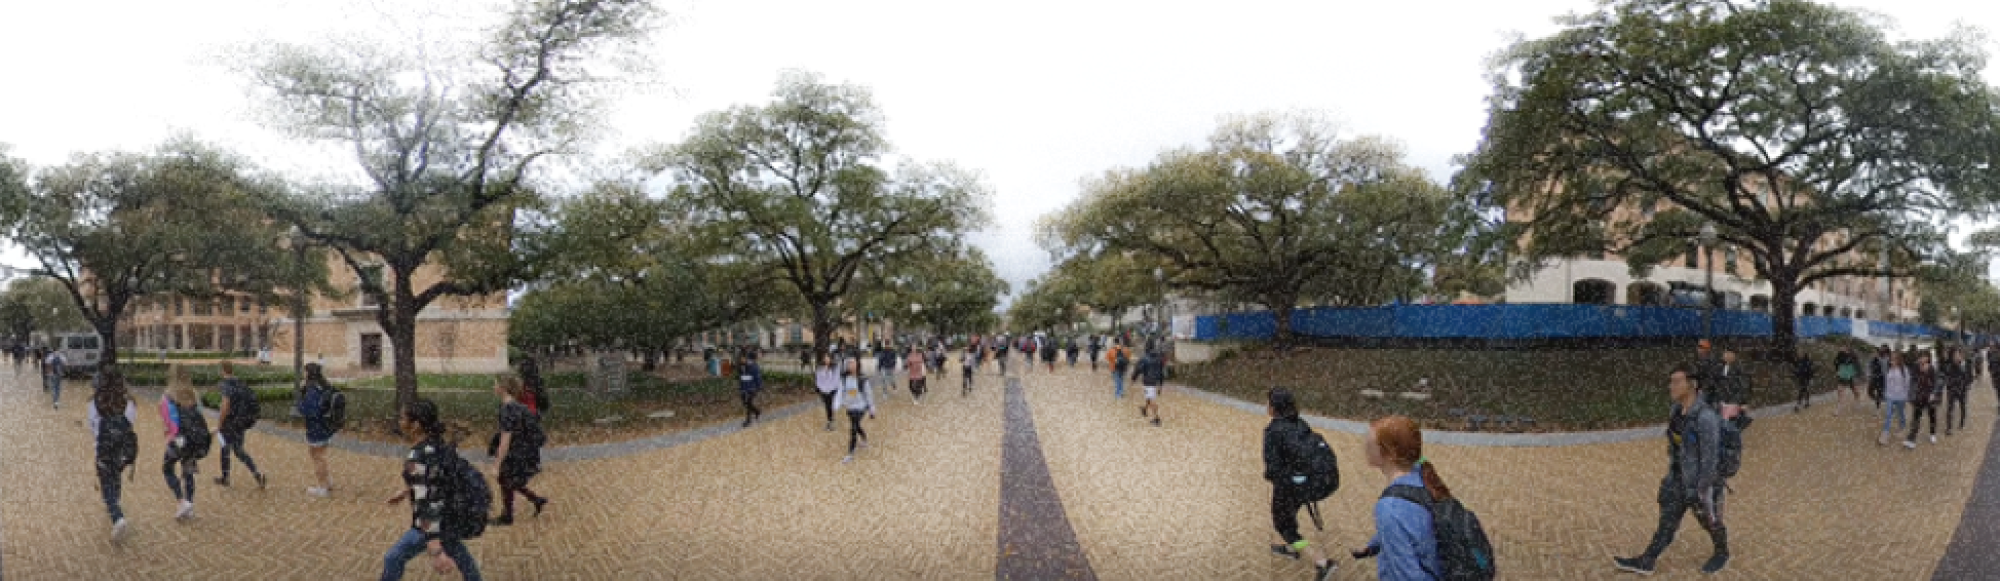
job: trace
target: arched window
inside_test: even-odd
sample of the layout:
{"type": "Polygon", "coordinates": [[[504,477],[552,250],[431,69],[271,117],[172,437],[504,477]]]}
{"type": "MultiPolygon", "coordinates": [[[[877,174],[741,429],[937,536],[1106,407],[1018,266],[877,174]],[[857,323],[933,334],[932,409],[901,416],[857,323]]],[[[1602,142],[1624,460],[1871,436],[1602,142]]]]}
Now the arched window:
{"type": "Polygon", "coordinates": [[[1816,304],[1808,302],[1803,304],[1801,310],[1801,314],[1805,316],[1814,316],[1818,314],[1816,304]]]}
{"type": "Polygon", "coordinates": [[[1637,306],[1664,306],[1669,304],[1666,288],[1656,283],[1642,281],[1631,283],[1626,290],[1626,304],[1637,306]]]}
{"type": "Polygon", "coordinates": [[[1616,294],[1617,286],[1613,283],[1599,279],[1585,279],[1574,282],[1572,302],[1578,304],[1593,304],[1608,305],[1613,304],[1613,298],[1616,294]]]}
{"type": "Polygon", "coordinates": [[[1766,295],[1757,294],[1750,297],[1750,309],[1754,311],[1768,313],[1770,310],[1770,298],[1766,295]]]}

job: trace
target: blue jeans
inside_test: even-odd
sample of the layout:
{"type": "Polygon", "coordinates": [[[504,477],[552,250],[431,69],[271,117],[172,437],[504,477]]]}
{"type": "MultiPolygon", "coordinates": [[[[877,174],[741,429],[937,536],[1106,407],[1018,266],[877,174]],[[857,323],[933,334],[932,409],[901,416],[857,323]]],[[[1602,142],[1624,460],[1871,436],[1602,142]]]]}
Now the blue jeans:
{"type": "Polygon", "coordinates": [[[1891,430],[1890,426],[1892,420],[1896,423],[1899,430],[1907,426],[1908,422],[1904,416],[1904,408],[1907,401],[1897,400],[1889,400],[1883,422],[1882,430],[1887,433],[1891,430]]]}
{"type": "Polygon", "coordinates": [[[96,463],[98,481],[101,488],[102,498],[106,506],[111,520],[114,524],[119,520],[123,519],[124,515],[120,506],[121,484],[120,478],[122,474],[123,464],[115,459],[105,458],[100,458],[96,463]]]}
{"type": "MultiPolygon", "coordinates": [[[[413,528],[409,528],[384,556],[384,567],[380,580],[385,581],[395,581],[400,580],[409,561],[425,554],[426,544],[423,533],[413,528]]],[[[465,581],[477,581],[481,579],[477,565],[462,541],[446,540],[441,543],[444,551],[455,563],[465,581]]]]}
{"type": "Polygon", "coordinates": [[[1114,371],[1112,374],[1114,379],[1115,391],[1115,396],[1119,398],[1123,398],[1125,383],[1125,375],[1114,371]]]}
{"type": "Polygon", "coordinates": [[[62,384],[62,379],[60,375],[52,374],[45,376],[46,391],[51,391],[54,403],[59,403],[62,384]]]}

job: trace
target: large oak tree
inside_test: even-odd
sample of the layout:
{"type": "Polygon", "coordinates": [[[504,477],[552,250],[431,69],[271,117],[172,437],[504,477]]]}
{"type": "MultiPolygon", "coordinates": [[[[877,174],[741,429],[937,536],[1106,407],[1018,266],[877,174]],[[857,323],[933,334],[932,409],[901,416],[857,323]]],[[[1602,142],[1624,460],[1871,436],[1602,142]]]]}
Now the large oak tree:
{"type": "Polygon", "coordinates": [[[1494,61],[1492,111],[1481,145],[1467,157],[1456,186],[1484,203],[1513,213],[1519,275],[1553,258],[1609,250],[1624,254],[1637,273],[1688,251],[1703,225],[1712,225],[1722,242],[1748,252],[1759,278],[1771,284],[1775,343],[1787,355],[1794,346],[1794,298],[1802,288],[1833,277],[1908,277],[1921,259],[1945,249],[1943,227],[1949,217],[1991,213],[2000,195],[2000,110],[1991,87],[1977,75],[1986,59],[1971,36],[1919,42],[1892,42],[1881,25],[1862,14],[1807,1],[1621,0],[1561,21],[1567,28],[1549,37],[1517,42],[1494,61]]]}

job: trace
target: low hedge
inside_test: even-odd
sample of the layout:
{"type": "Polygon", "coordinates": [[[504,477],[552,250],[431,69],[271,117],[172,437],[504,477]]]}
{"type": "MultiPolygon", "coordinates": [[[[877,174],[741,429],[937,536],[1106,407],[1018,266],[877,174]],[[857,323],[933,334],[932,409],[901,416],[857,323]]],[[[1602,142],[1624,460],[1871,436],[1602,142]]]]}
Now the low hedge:
{"type": "MultiPolygon", "coordinates": [[[[287,384],[277,386],[259,386],[251,388],[258,402],[289,402],[295,398],[295,390],[287,384]]],[[[202,390],[200,394],[200,401],[203,406],[212,409],[220,409],[222,395],[219,390],[202,390]]],[[[264,415],[269,416],[268,411],[264,415]]]]}
{"type": "MultiPolygon", "coordinates": [[[[155,387],[166,385],[169,364],[156,362],[121,362],[119,366],[129,385],[155,387]]],[[[236,376],[249,384],[295,384],[297,376],[287,367],[249,365],[236,365],[236,376]]],[[[189,370],[191,380],[195,386],[206,387],[219,383],[222,377],[218,367],[212,364],[185,365],[189,370]]]]}

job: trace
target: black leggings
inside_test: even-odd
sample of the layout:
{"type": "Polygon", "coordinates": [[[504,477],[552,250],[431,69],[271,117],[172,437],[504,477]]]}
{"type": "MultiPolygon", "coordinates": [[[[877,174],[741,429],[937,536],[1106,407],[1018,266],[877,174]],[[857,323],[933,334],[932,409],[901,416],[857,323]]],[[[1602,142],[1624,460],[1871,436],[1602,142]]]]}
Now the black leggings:
{"type": "Polygon", "coordinates": [[[524,496],[532,503],[539,504],[547,499],[536,494],[526,486],[534,474],[504,474],[498,479],[501,486],[503,498],[503,517],[509,517],[513,515],[516,494],[524,496]]]}
{"type": "Polygon", "coordinates": [[[746,410],[747,418],[754,418],[761,415],[761,410],[756,406],[754,401],[758,391],[750,390],[740,392],[742,402],[746,410]]]}
{"type": "Polygon", "coordinates": [[[824,407],[827,422],[834,422],[834,412],[833,403],[835,394],[832,392],[820,392],[819,395],[824,407]]]}
{"type": "Polygon", "coordinates": [[[163,460],[163,471],[166,481],[177,500],[193,501],[195,492],[195,478],[198,458],[178,458],[170,448],[163,460]],[[175,469],[177,465],[181,468],[181,474],[177,477],[175,469]]]}
{"type": "Polygon", "coordinates": [[[863,440],[868,439],[862,427],[862,420],[866,412],[862,410],[853,410],[851,409],[846,412],[850,420],[851,427],[850,434],[850,442],[847,454],[852,455],[858,443],[863,440]]]}
{"type": "Polygon", "coordinates": [[[246,434],[242,432],[222,432],[223,443],[220,455],[220,463],[221,477],[226,479],[231,471],[231,459],[232,453],[239,458],[245,467],[253,474],[260,474],[253,460],[244,449],[244,439],[246,434]]]}
{"type": "Polygon", "coordinates": [[[1952,429],[1954,425],[1959,429],[1963,429],[1966,423],[1969,386],[1967,389],[1949,391],[1947,397],[1947,405],[1945,417],[1945,423],[1948,430],[1952,429]]]}
{"type": "Polygon", "coordinates": [[[1797,379],[1798,388],[1796,405],[1800,406],[1809,405],[1811,383],[1810,379],[1797,379]]]}
{"type": "Polygon", "coordinates": [[[1302,539],[1299,530],[1298,511],[1308,503],[1296,487],[1275,483],[1271,505],[1273,523],[1278,533],[1287,545],[1295,543],[1302,539]]]}
{"type": "Polygon", "coordinates": [[[1923,424],[1923,418],[1927,412],[1930,420],[1930,434],[1934,436],[1937,432],[1938,422],[1937,404],[1927,401],[1912,402],[1913,407],[1911,412],[1910,429],[1906,441],[1915,441],[1920,428],[1923,424]]]}
{"type": "Polygon", "coordinates": [[[1693,499],[1679,498],[1679,493],[1663,499],[1660,505],[1661,516],[1656,531],[1642,559],[1649,562],[1657,558],[1673,541],[1679,528],[1688,512],[1695,513],[1700,526],[1710,534],[1714,554],[1728,555],[1727,529],[1722,521],[1723,491],[1719,488],[1712,493],[1717,497],[1713,505],[1716,513],[1713,524],[1702,514],[1701,505],[1693,499]]]}

